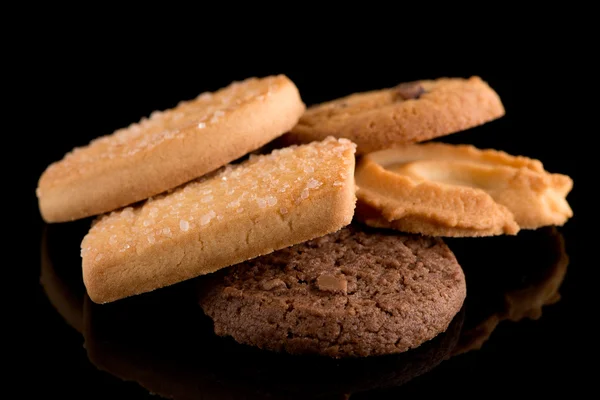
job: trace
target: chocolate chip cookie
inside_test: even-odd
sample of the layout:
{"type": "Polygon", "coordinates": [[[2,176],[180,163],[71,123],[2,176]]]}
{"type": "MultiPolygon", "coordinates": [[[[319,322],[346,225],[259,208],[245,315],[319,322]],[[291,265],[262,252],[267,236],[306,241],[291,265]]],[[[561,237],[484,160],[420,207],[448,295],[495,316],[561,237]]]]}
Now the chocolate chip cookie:
{"type": "Polygon", "coordinates": [[[293,354],[318,354],[333,357],[371,356],[404,352],[419,345],[446,330],[451,320],[462,306],[466,293],[464,274],[451,250],[440,239],[382,230],[378,231],[358,225],[351,225],[331,234],[241,263],[199,281],[199,302],[205,313],[213,319],[215,331],[220,336],[231,336],[238,342],[274,351],[283,351],[293,354]]]}
{"type": "Polygon", "coordinates": [[[460,78],[444,78],[401,83],[393,88],[357,93],[310,107],[303,115],[296,126],[280,140],[286,143],[303,143],[322,139],[330,135],[347,138],[357,143],[357,155],[405,144],[424,141],[471,128],[501,117],[506,113],[498,94],[485,82],[479,77],[475,76],[468,79],[460,78]]]}

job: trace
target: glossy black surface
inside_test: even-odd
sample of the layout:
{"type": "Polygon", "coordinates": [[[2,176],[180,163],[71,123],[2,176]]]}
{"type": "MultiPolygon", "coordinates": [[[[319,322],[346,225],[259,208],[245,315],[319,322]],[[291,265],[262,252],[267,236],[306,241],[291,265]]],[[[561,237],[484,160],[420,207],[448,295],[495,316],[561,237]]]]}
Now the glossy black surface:
{"type": "Polygon", "coordinates": [[[587,276],[576,255],[578,211],[575,139],[560,142],[547,139],[554,130],[551,102],[543,91],[532,101],[533,89],[523,92],[523,78],[514,77],[509,69],[475,58],[441,66],[433,59],[402,66],[383,60],[355,63],[350,56],[300,64],[292,56],[288,62],[275,58],[248,63],[232,57],[201,66],[163,61],[150,65],[140,57],[121,62],[121,54],[108,52],[98,61],[91,50],[73,55],[61,47],[61,58],[43,88],[56,96],[46,100],[48,130],[36,135],[36,155],[25,168],[23,204],[27,205],[27,248],[18,250],[26,262],[18,266],[19,280],[7,284],[17,316],[9,327],[16,337],[9,345],[21,354],[12,365],[12,375],[29,383],[19,386],[21,393],[41,387],[47,395],[65,398],[157,398],[148,392],[180,398],[311,398],[317,395],[328,398],[374,399],[458,394],[469,397],[550,393],[567,388],[576,393],[586,349],[580,333],[588,300],[581,289],[587,276]],[[86,297],[80,274],[79,244],[91,220],[46,226],[40,219],[34,193],[37,179],[47,164],[60,158],[68,150],[149,114],[152,110],[170,107],[205,90],[213,90],[235,79],[280,72],[288,74],[297,84],[307,105],[357,91],[387,87],[403,81],[427,77],[479,74],[499,91],[508,113],[498,121],[442,139],[451,143],[469,143],[541,159],[548,171],[566,173],[575,179],[575,188],[568,198],[576,214],[563,228],[521,232],[517,237],[448,240],[467,276],[468,296],[464,307],[446,334],[405,355],[375,359],[332,362],[259,352],[211,335],[209,323],[193,301],[193,281],[104,306],[93,305],[86,297]],[[547,302],[539,314],[539,303],[547,302]],[[471,349],[479,342],[481,349],[471,349]]]}
{"type": "MultiPolygon", "coordinates": [[[[412,391],[435,390],[437,382],[466,378],[466,372],[474,379],[490,379],[490,375],[517,378],[524,362],[532,363],[540,369],[528,373],[530,379],[541,373],[563,370],[564,353],[549,351],[557,333],[551,322],[559,323],[562,287],[569,265],[564,236],[552,227],[516,236],[478,239],[474,250],[474,239],[447,240],[465,269],[469,294],[465,305],[444,334],[416,349],[400,355],[360,359],[338,360],[270,353],[239,345],[228,339],[218,338],[213,334],[210,320],[202,314],[195,302],[195,281],[190,281],[148,294],[105,305],[93,304],[86,295],[71,252],[88,221],[69,225],[53,225],[44,230],[41,247],[41,282],[44,293],[54,309],[47,310],[54,329],[67,327],[66,337],[59,341],[65,354],[56,360],[62,368],[75,369],[77,379],[90,379],[95,390],[108,390],[115,395],[130,394],[143,397],[147,392],[127,383],[117,384],[118,380],[134,381],[147,391],[174,398],[335,398],[350,394],[355,398],[384,398],[412,391]],[[503,358],[518,350],[518,357],[512,366],[503,358]],[[485,365],[495,358],[498,364],[485,365]]],[[[74,386],[65,382],[65,390],[73,390],[74,386]]],[[[481,382],[471,382],[470,387],[485,385],[481,382]]]]}

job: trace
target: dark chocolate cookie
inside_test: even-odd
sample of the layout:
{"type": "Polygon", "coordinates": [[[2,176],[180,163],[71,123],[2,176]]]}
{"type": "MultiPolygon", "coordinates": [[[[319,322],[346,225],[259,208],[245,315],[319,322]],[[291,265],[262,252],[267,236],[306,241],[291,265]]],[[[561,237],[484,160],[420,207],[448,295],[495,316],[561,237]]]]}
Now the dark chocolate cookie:
{"type": "Polygon", "coordinates": [[[296,354],[320,354],[334,357],[379,355],[404,352],[419,345],[446,330],[454,315],[461,309],[466,293],[464,274],[451,250],[439,239],[387,231],[376,231],[358,226],[350,226],[334,233],[233,266],[200,281],[200,303],[206,314],[213,319],[216,334],[232,336],[236,341],[265,349],[296,354]]]}

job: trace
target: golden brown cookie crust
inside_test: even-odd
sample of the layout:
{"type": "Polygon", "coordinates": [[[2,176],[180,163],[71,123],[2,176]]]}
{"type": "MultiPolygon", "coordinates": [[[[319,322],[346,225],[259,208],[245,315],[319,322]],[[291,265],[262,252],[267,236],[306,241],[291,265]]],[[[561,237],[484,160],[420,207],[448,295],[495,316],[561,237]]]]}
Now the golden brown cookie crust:
{"type": "Polygon", "coordinates": [[[486,236],[504,234],[515,234],[521,229],[533,229],[550,225],[562,225],[574,214],[565,198],[572,188],[573,182],[568,176],[546,172],[540,161],[493,150],[481,150],[469,145],[452,145],[440,143],[410,145],[372,153],[362,157],[356,168],[356,183],[359,188],[356,219],[374,227],[391,228],[402,231],[437,236],[486,236]]]}
{"type": "Polygon", "coordinates": [[[305,143],[331,135],[350,139],[357,144],[357,154],[363,154],[403,144],[423,141],[475,127],[503,116],[505,112],[502,102],[496,92],[479,77],[475,76],[468,79],[460,78],[442,78],[434,80],[424,80],[401,84],[393,88],[354,94],[310,107],[289,134],[284,135],[281,140],[287,143],[305,143]]]}
{"type": "Polygon", "coordinates": [[[213,93],[203,93],[193,100],[182,102],[174,108],[163,112],[154,112],[150,117],[112,134],[96,139],[86,146],[74,149],[61,160],[50,165],[40,177],[37,192],[40,211],[45,222],[63,222],[100,214],[143,200],[210,172],[262,146],[288,130],[297,122],[305,107],[293,82],[283,75],[260,78],[251,78],[231,85],[213,93]]]}
{"type": "Polygon", "coordinates": [[[350,223],[353,217],[356,199],[354,181],[355,145],[345,139],[329,138],[321,142],[275,150],[271,154],[251,157],[246,161],[235,166],[228,166],[210,176],[191,182],[170,192],[148,200],[139,206],[122,209],[98,218],[81,244],[84,283],[92,302],[103,303],[146,292],[215,271],[221,268],[335,231],[350,223]]]}

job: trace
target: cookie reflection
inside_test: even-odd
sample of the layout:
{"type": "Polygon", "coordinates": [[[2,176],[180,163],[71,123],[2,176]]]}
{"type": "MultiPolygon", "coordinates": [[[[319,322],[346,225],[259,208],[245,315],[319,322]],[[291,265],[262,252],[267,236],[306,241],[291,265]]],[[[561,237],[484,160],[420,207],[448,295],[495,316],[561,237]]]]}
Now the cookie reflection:
{"type": "Polygon", "coordinates": [[[466,304],[467,316],[458,346],[453,350],[453,356],[481,348],[502,321],[518,322],[524,319],[538,320],[542,315],[543,307],[554,304],[560,300],[559,289],[565,277],[569,260],[565,250],[564,238],[556,228],[545,228],[538,231],[521,232],[518,237],[481,238],[475,244],[470,240],[447,240],[464,269],[467,281],[468,293],[466,304]]]}
{"type": "Polygon", "coordinates": [[[479,348],[494,337],[492,332],[503,321],[518,321],[524,318],[540,318],[543,307],[559,300],[559,289],[566,273],[568,262],[562,235],[555,229],[522,232],[517,237],[467,238],[446,240],[465,270],[468,292],[464,308],[445,333],[416,349],[400,355],[352,360],[334,360],[312,357],[291,356],[257,350],[214,335],[211,321],[203,315],[196,302],[195,281],[189,281],[153,292],[104,305],[96,305],[87,298],[81,279],[81,270],[78,249],[84,225],[48,226],[42,242],[42,283],[48,298],[68,323],[83,333],[88,358],[95,366],[123,380],[134,381],[153,393],[176,399],[201,398],[339,398],[343,395],[362,393],[371,398],[370,390],[394,387],[401,393],[401,385],[427,372],[446,359],[479,348]]]}
{"type": "Polygon", "coordinates": [[[84,234],[89,227],[90,220],[83,220],[70,224],[56,224],[44,226],[41,243],[41,259],[40,282],[44,291],[50,302],[68,324],[79,332],[83,334],[83,300],[85,296],[85,291],[81,274],[81,260],[79,256],[79,245],[84,234]]]}
{"type": "Polygon", "coordinates": [[[89,358],[97,367],[123,379],[136,381],[151,392],[175,399],[200,398],[214,399],[223,398],[328,398],[375,388],[398,386],[433,368],[448,357],[457,343],[461,331],[463,312],[459,313],[446,332],[416,349],[399,355],[345,360],[337,360],[321,357],[295,356],[264,351],[238,344],[232,340],[214,336],[211,320],[203,315],[195,301],[191,301],[192,286],[184,284],[161,292],[126,300],[119,304],[98,305],[86,299],[85,306],[85,343],[89,358]]]}

